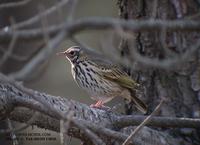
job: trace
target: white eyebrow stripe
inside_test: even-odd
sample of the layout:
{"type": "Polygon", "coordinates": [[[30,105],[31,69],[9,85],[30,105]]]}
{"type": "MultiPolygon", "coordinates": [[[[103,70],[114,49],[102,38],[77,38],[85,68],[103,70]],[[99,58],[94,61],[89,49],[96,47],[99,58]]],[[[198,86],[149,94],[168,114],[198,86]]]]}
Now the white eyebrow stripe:
{"type": "Polygon", "coordinates": [[[80,51],[80,48],[72,47],[70,47],[67,51],[71,52],[72,51],[80,51]]]}

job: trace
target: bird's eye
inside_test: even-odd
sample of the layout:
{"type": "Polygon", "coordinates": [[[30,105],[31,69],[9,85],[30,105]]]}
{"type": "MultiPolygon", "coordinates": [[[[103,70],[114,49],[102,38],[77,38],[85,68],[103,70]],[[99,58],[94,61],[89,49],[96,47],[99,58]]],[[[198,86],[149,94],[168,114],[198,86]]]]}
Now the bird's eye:
{"type": "Polygon", "coordinates": [[[75,53],[76,52],[72,51],[70,53],[71,56],[75,55],[75,53]]]}

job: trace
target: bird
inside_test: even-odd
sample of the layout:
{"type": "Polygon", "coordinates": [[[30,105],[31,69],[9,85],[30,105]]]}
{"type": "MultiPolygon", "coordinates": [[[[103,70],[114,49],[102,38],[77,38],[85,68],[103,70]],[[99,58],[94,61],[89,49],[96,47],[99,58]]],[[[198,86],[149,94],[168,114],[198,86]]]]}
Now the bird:
{"type": "Polygon", "coordinates": [[[110,60],[100,53],[91,49],[85,47],[79,46],[72,46],[64,51],[56,53],[59,56],[64,56],[70,62],[71,66],[71,72],[74,79],[80,88],[84,89],[89,95],[92,99],[97,101],[96,104],[92,104],[89,106],[93,107],[100,108],[104,106],[104,104],[110,101],[116,97],[120,97],[124,98],[135,105],[144,115],[147,111],[147,106],[142,100],[132,93],[138,89],[139,84],[135,81],[118,65],[110,60]]]}

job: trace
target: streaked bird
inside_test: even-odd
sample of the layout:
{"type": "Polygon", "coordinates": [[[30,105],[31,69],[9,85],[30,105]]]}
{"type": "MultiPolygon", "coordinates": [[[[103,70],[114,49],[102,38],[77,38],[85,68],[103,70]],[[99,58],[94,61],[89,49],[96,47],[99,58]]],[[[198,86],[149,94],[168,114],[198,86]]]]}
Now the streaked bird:
{"type": "Polygon", "coordinates": [[[89,94],[91,98],[97,101],[97,103],[96,104],[92,104],[91,107],[102,107],[104,103],[106,103],[116,97],[122,97],[126,99],[130,102],[133,102],[135,105],[141,112],[146,113],[147,111],[147,107],[143,101],[141,100],[136,96],[132,92],[136,91],[139,85],[139,84],[134,81],[129,75],[118,66],[112,62],[104,56],[98,53],[93,50],[88,49],[79,47],[80,46],[73,46],[69,48],[66,51],[57,53],[60,56],[64,56],[70,61],[71,65],[71,70],[74,80],[76,81],[80,88],[82,88],[89,94]]]}

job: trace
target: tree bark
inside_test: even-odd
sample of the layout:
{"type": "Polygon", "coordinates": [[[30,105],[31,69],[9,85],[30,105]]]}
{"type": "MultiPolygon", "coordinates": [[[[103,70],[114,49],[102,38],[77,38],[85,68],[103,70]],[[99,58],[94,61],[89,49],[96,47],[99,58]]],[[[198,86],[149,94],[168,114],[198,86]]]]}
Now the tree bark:
{"type": "MultiPolygon", "coordinates": [[[[134,119],[131,121],[132,116],[126,116],[114,113],[113,111],[98,109],[91,108],[86,105],[64,98],[58,96],[54,96],[25,88],[18,84],[11,82],[1,75],[0,96],[0,119],[10,118],[12,120],[24,123],[28,123],[30,125],[36,125],[39,127],[59,132],[60,130],[60,120],[64,119],[55,112],[60,112],[67,116],[73,110],[73,117],[76,122],[71,121],[68,130],[67,134],[74,137],[78,138],[87,143],[91,145],[91,141],[82,129],[77,126],[77,123],[81,124],[90,129],[98,135],[106,144],[110,145],[114,143],[117,144],[121,144],[135,128],[129,125],[136,125],[140,123],[140,121],[134,121],[134,119]],[[35,111],[40,112],[35,116],[35,111]],[[45,101],[45,104],[41,103],[41,102],[45,101]],[[36,100],[42,100],[39,102],[36,100]],[[31,117],[32,121],[30,122],[31,117]]],[[[152,145],[152,143],[162,145],[166,145],[187,144],[187,141],[179,137],[176,137],[165,132],[166,131],[152,129],[148,127],[145,127],[137,133],[137,136],[132,140],[133,144],[144,145],[152,145]]],[[[195,124],[199,127],[198,125],[200,121],[198,119],[195,124]]],[[[157,120],[156,118],[152,118],[153,120],[157,120]]],[[[143,121],[144,116],[139,117],[139,118],[143,117],[143,121]]],[[[189,126],[193,128],[193,125],[189,126]]],[[[65,124],[67,121],[65,119],[65,124]]]]}
{"type": "MultiPolygon", "coordinates": [[[[161,69],[150,67],[141,67],[139,71],[133,68],[132,72],[133,76],[138,76],[139,83],[142,84],[144,93],[142,96],[146,101],[150,110],[163,98],[167,101],[166,102],[161,109],[160,114],[162,116],[190,117],[195,118],[199,118],[200,116],[199,83],[199,50],[198,53],[192,55],[183,63],[177,66],[171,66],[170,69],[161,69]]],[[[121,49],[125,57],[130,57],[131,48],[136,47],[138,52],[145,57],[152,58],[156,58],[161,61],[167,58],[171,58],[178,57],[193,46],[193,45],[199,41],[199,33],[193,32],[188,33],[177,31],[170,31],[163,28],[163,31],[134,32],[135,40],[123,40],[122,42],[121,49]],[[133,47],[130,41],[134,41],[135,43],[133,47]]],[[[118,3],[121,19],[134,20],[155,19],[171,20],[178,19],[189,19],[193,16],[198,13],[199,6],[200,6],[198,2],[194,0],[190,1],[184,0],[183,1],[177,0],[165,0],[161,1],[155,0],[119,0],[118,3]]],[[[191,130],[187,132],[183,129],[180,129],[175,131],[165,130],[165,133],[173,136],[178,135],[184,140],[188,140],[193,144],[200,144],[200,134],[199,130],[191,130]]],[[[143,64],[138,63],[138,67],[143,64]]],[[[136,59],[133,63],[137,63],[136,59]]],[[[131,113],[131,110],[126,111],[131,113]]],[[[198,20],[198,17],[194,18],[198,20]]]]}

